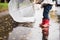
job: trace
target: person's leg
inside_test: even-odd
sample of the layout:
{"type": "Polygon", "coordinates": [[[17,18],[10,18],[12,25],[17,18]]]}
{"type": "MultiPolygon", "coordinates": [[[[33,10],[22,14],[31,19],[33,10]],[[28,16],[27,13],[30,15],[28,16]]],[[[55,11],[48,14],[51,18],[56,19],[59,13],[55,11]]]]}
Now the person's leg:
{"type": "Polygon", "coordinates": [[[53,5],[49,5],[48,3],[48,5],[44,7],[43,18],[45,19],[49,19],[49,11],[51,10],[52,6],[53,5]]]}
{"type": "Polygon", "coordinates": [[[42,28],[43,40],[47,40],[47,39],[49,32],[49,12],[52,7],[52,5],[48,5],[44,7],[43,17],[42,22],[42,24],[40,24],[41,29],[42,28]]]}
{"type": "Polygon", "coordinates": [[[42,25],[47,26],[49,26],[49,11],[51,10],[52,6],[53,5],[49,5],[49,4],[45,6],[44,9],[43,14],[42,25]]]}

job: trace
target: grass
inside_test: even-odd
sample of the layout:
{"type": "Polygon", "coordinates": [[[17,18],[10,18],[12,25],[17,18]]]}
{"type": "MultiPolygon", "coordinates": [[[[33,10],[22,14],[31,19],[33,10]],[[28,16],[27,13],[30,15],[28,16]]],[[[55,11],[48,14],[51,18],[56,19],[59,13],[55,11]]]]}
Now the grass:
{"type": "Polygon", "coordinates": [[[8,9],[8,3],[0,3],[0,12],[8,9]]]}

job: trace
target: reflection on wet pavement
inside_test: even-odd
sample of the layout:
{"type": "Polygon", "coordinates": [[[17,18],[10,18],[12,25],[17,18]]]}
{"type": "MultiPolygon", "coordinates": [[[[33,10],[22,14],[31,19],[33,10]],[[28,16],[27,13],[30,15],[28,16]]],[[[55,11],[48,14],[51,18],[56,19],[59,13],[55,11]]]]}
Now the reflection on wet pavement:
{"type": "Polygon", "coordinates": [[[32,25],[32,23],[18,23],[13,20],[10,15],[5,15],[7,16],[0,17],[0,40],[27,40],[28,38],[28,36],[30,36],[31,29],[32,25]],[[19,25],[19,26],[18,27],[18,25],[19,25]],[[30,28],[29,29],[29,27],[30,27],[30,28]]]}
{"type": "Polygon", "coordinates": [[[15,29],[10,33],[9,34],[9,39],[7,40],[28,40],[29,38],[28,39],[29,35],[30,37],[31,29],[27,27],[18,26],[17,28],[13,28],[15,29]]]}

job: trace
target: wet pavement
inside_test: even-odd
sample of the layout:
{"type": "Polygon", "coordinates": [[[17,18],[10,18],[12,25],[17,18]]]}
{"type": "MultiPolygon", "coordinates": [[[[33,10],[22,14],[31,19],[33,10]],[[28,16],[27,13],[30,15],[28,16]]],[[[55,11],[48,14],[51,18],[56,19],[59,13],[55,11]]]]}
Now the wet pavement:
{"type": "Polygon", "coordinates": [[[10,33],[16,25],[17,27],[17,23],[13,21],[13,20],[10,15],[6,15],[1,17],[0,18],[0,40],[7,40],[9,35],[9,31],[10,33]]]}
{"type": "MultiPolygon", "coordinates": [[[[9,14],[5,16],[0,17],[0,40],[42,40],[42,32],[40,27],[39,26],[40,22],[41,24],[42,18],[42,12],[43,10],[39,7],[37,8],[35,8],[35,14],[36,12],[35,16],[36,20],[35,23],[19,23],[15,22],[9,14]],[[37,13],[38,13],[38,14],[37,15],[37,13]],[[32,25],[33,25],[33,26],[32,27],[32,25]]],[[[53,20],[51,18],[50,23],[49,36],[48,40],[59,40],[59,24],[53,20]]],[[[38,5],[36,6],[35,4],[36,7],[40,5],[38,5]]]]}

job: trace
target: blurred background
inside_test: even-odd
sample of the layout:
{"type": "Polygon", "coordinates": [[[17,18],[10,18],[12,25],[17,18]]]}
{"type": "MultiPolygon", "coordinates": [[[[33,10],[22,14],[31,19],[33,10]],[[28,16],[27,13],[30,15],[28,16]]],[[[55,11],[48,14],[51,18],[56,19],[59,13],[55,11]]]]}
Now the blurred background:
{"type": "Polygon", "coordinates": [[[8,10],[8,2],[11,0],[0,0],[0,12],[7,10],[8,10]]]}
{"type": "MultiPolygon", "coordinates": [[[[13,31],[14,33],[11,33],[13,34],[19,31],[17,31],[15,32],[13,31],[13,28],[17,27],[20,23],[18,23],[13,20],[12,17],[9,15],[9,11],[8,11],[8,4],[10,0],[0,0],[0,40],[8,40],[9,34],[11,34],[10,32],[12,32],[13,31]]],[[[57,12],[57,10],[60,10],[59,8],[60,8],[60,6],[57,7],[57,6],[55,7],[56,4],[55,3],[51,11],[50,11],[50,17],[51,17],[51,20],[55,21],[54,23],[60,23],[60,15],[57,15],[60,14],[60,12],[57,12]],[[55,9],[55,8],[57,8],[55,9]],[[56,10],[56,9],[58,9],[56,10]],[[57,13],[59,13],[57,14],[57,13]]],[[[56,28],[57,31],[60,30],[59,28],[56,28]]],[[[15,40],[14,36],[13,36],[13,39],[11,38],[12,40],[15,40]]],[[[24,40],[24,37],[23,36],[21,40],[24,40]]],[[[55,30],[54,30],[54,34],[56,35],[55,33],[57,33],[57,32],[55,32],[55,30]]],[[[27,23],[24,23],[25,26],[27,23]]],[[[58,40],[58,37],[55,38],[58,40]]],[[[22,30],[25,30],[22,28],[22,30]]],[[[24,31],[22,33],[24,33],[24,31]]],[[[34,32],[33,34],[35,34],[34,32]]],[[[52,26],[53,26],[53,23],[52,26]]],[[[18,39],[17,37],[16,38],[18,39]]],[[[32,0],[31,1],[32,2],[32,0]]],[[[26,31],[27,29],[25,31],[26,31]]],[[[20,30],[20,31],[22,31],[20,30]]],[[[11,36],[12,37],[12,35],[11,36]]],[[[54,1],[54,0],[53,0],[54,1]]],[[[30,23],[29,23],[30,24],[30,23]]],[[[54,24],[55,25],[55,24],[54,24]]],[[[57,25],[58,26],[58,25],[57,25]]],[[[54,27],[55,28],[55,27],[54,27]]],[[[19,29],[19,28],[18,28],[19,29]]],[[[20,29],[21,29],[21,28],[20,29]]],[[[35,28],[36,29],[36,28],[35,28]]],[[[37,31],[36,31],[37,32],[37,31]]],[[[21,33],[21,32],[20,32],[21,33]]],[[[17,34],[18,35],[18,34],[17,34]]],[[[21,35],[21,34],[20,34],[21,35]]],[[[19,36],[18,36],[19,37],[19,36]]],[[[53,37],[53,36],[52,37],[53,37]]],[[[53,40],[53,39],[52,40],[53,40]]]]}

